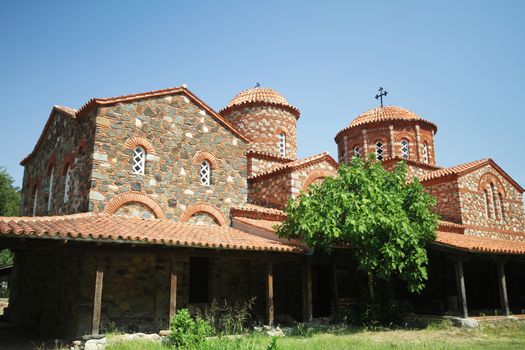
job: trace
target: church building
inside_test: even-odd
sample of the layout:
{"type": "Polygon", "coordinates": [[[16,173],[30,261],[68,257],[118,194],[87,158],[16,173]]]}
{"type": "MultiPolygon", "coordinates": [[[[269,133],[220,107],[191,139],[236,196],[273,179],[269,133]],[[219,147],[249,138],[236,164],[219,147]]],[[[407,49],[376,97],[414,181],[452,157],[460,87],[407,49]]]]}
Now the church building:
{"type": "Polygon", "coordinates": [[[418,177],[427,190],[437,198],[436,211],[441,218],[436,240],[428,248],[430,261],[428,285],[420,296],[401,292],[416,313],[466,316],[484,313],[505,315],[525,313],[525,218],[522,196],[524,189],[490,158],[446,168],[436,165],[434,139],[438,126],[405,108],[381,105],[360,115],[334,137],[338,147],[337,161],[326,152],[298,160],[296,134],[300,111],[275,90],[257,87],[240,92],[218,113],[184,86],[130,95],[92,99],[78,109],[55,105],[33,150],[21,163],[25,167],[20,217],[0,217],[0,248],[10,248],[15,254],[7,316],[12,324],[67,338],[115,329],[148,332],[167,328],[170,317],[181,307],[193,311],[215,302],[243,302],[255,298],[253,317],[270,326],[290,317],[298,321],[309,321],[314,317],[337,315],[338,310],[355,302],[364,283],[346,249],[336,249],[331,256],[312,250],[302,242],[277,238],[275,228],[287,218],[283,207],[312,184],[337,175],[338,164],[373,152],[388,170],[400,161],[406,161],[410,178],[418,177]]]}

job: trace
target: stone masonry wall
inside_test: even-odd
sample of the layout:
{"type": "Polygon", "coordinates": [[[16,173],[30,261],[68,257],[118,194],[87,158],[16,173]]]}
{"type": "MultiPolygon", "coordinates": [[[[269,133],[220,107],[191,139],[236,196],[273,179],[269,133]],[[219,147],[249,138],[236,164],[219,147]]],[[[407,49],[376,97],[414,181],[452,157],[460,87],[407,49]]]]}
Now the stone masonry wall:
{"type": "Polygon", "coordinates": [[[508,239],[525,240],[525,217],[522,194],[504,177],[490,165],[488,165],[477,170],[467,174],[459,178],[459,189],[461,198],[462,220],[467,227],[466,232],[474,235],[508,239]],[[494,197],[490,197],[490,215],[487,215],[487,209],[485,200],[484,189],[491,193],[488,187],[489,182],[493,182],[496,195],[496,199],[494,202],[494,197]],[[503,194],[500,201],[499,193],[503,194]],[[503,206],[503,217],[501,214],[503,206]],[[489,179],[485,182],[483,179],[489,179]]]}
{"type": "Polygon", "coordinates": [[[280,209],[285,207],[289,199],[296,198],[300,193],[303,188],[304,183],[310,173],[319,171],[328,172],[335,175],[337,171],[329,162],[320,162],[297,170],[280,173],[273,175],[263,176],[254,178],[249,181],[249,202],[253,204],[272,207],[280,209]]]}
{"type": "Polygon", "coordinates": [[[230,206],[246,202],[247,191],[246,174],[246,143],[182,94],[165,97],[143,100],[100,108],[97,118],[97,129],[93,159],[93,170],[90,197],[90,210],[97,212],[103,211],[108,203],[117,195],[127,193],[144,194],[157,202],[168,219],[179,220],[187,206],[202,202],[215,206],[228,218],[230,206]],[[141,139],[148,153],[144,175],[132,174],[133,140],[141,139]],[[201,185],[199,177],[200,165],[203,159],[208,159],[212,166],[211,186],[201,185]]]}
{"type": "Polygon", "coordinates": [[[284,164],[288,161],[279,161],[275,160],[258,158],[255,156],[248,156],[248,175],[249,177],[258,175],[259,174],[270,170],[284,164]]]}
{"type": "Polygon", "coordinates": [[[43,136],[43,141],[34,155],[25,163],[20,214],[26,216],[31,216],[33,212],[33,202],[36,189],[37,197],[36,215],[57,215],[85,212],[88,208],[88,198],[90,183],[84,179],[90,179],[91,163],[90,154],[92,150],[93,140],[95,130],[94,119],[91,115],[80,119],[75,119],[63,113],[56,111],[46,132],[43,136]],[[70,167],[70,178],[69,197],[68,201],[64,203],[64,193],[67,167],[70,167]],[[48,203],[51,171],[53,167],[53,183],[51,208],[48,212],[48,203]]]}
{"type": "Polygon", "coordinates": [[[61,336],[75,334],[75,323],[72,318],[75,313],[74,306],[78,292],[79,274],[79,257],[74,253],[49,252],[23,251],[17,251],[15,255],[14,269],[10,285],[9,318],[13,324],[23,328],[27,328],[51,335],[61,336]]]}
{"type": "Polygon", "coordinates": [[[437,203],[435,209],[436,213],[440,215],[442,220],[460,223],[462,222],[461,211],[461,207],[459,189],[457,181],[449,181],[451,182],[446,182],[434,184],[425,184],[425,189],[431,194],[436,197],[437,203]]]}
{"type": "Polygon", "coordinates": [[[286,135],[286,158],[292,159],[296,159],[297,155],[296,130],[296,118],[293,114],[286,110],[278,107],[268,106],[252,106],[239,109],[235,109],[224,116],[229,120],[251,140],[250,148],[259,151],[279,156],[279,140],[278,135],[283,131],[286,135]]]}

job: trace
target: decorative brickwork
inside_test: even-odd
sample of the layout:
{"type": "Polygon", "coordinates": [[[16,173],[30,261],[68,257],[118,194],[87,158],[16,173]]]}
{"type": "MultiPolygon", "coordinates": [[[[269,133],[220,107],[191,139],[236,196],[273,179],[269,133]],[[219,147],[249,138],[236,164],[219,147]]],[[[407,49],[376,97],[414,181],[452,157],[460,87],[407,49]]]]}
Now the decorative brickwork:
{"type": "Polygon", "coordinates": [[[317,170],[311,171],[303,182],[301,190],[304,191],[308,190],[308,188],[311,184],[323,179],[327,177],[334,177],[338,174],[334,171],[323,169],[319,169],[317,170]]]}
{"type": "Polygon", "coordinates": [[[143,137],[135,136],[128,139],[125,144],[126,148],[133,150],[138,146],[142,146],[148,154],[155,154],[155,152],[153,144],[147,139],[143,137]]]}
{"type": "Polygon", "coordinates": [[[220,166],[219,161],[214,155],[208,152],[199,150],[194,156],[194,160],[197,164],[201,164],[204,160],[208,161],[211,165],[213,169],[217,169],[220,166]]]}
{"type": "Polygon", "coordinates": [[[133,203],[139,203],[148,208],[154,213],[155,218],[164,219],[165,215],[162,209],[159,204],[155,200],[148,196],[144,194],[136,193],[123,193],[113,197],[110,202],[106,204],[104,211],[105,213],[110,214],[116,213],[122,207],[128,204],[133,203]]]}
{"type": "Polygon", "coordinates": [[[181,222],[186,222],[191,221],[190,219],[196,214],[200,214],[204,213],[212,217],[218,225],[223,226],[227,225],[227,221],[221,211],[215,207],[209,204],[203,203],[199,203],[186,208],[181,218],[181,222]]]}

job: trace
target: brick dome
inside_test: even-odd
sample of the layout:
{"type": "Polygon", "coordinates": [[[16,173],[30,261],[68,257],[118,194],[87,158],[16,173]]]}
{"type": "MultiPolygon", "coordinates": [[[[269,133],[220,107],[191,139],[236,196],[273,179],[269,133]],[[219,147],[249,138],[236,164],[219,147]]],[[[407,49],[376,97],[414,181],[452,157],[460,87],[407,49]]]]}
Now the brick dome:
{"type": "Polygon", "coordinates": [[[257,87],[254,88],[243,90],[230,101],[227,106],[220,111],[221,115],[227,114],[230,110],[251,105],[266,105],[283,107],[288,110],[298,118],[300,114],[299,109],[290,104],[280,93],[270,88],[265,88],[257,87]]]}
{"type": "Polygon", "coordinates": [[[418,120],[430,123],[419,116],[413,112],[407,109],[401,107],[395,106],[385,106],[371,109],[367,111],[360,115],[352,121],[349,125],[351,127],[374,122],[386,121],[409,120],[418,120]]]}

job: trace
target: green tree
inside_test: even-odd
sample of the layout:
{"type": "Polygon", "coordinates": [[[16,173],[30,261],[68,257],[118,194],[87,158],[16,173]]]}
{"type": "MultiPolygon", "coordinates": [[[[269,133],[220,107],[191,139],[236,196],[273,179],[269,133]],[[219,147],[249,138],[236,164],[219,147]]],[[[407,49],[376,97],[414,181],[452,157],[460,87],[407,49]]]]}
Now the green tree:
{"type": "MultiPolygon", "coordinates": [[[[14,216],[18,215],[20,202],[20,193],[18,188],[14,186],[14,181],[12,177],[8,174],[5,168],[0,167],[0,216],[14,216]]],[[[12,264],[12,253],[8,250],[0,250],[0,266],[12,264]]]]}
{"type": "Polygon", "coordinates": [[[439,218],[432,211],[435,201],[434,197],[427,193],[417,179],[406,182],[407,175],[406,164],[400,161],[392,172],[385,170],[381,163],[371,156],[366,162],[355,156],[348,165],[341,164],[336,178],[328,178],[320,184],[311,186],[307,193],[303,193],[295,200],[291,200],[286,207],[287,219],[278,229],[278,236],[289,238],[293,237],[301,239],[311,247],[319,248],[329,252],[335,246],[347,245],[356,260],[359,269],[365,272],[369,277],[369,291],[371,299],[374,299],[374,282],[377,278],[388,282],[395,275],[405,282],[409,290],[413,292],[421,291],[427,278],[426,268],[428,261],[425,245],[434,240],[439,218]]]}

